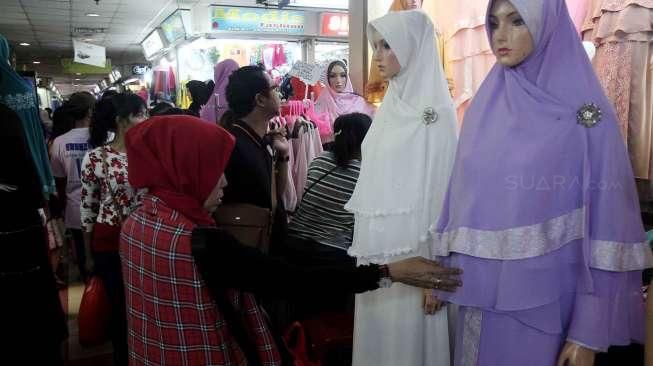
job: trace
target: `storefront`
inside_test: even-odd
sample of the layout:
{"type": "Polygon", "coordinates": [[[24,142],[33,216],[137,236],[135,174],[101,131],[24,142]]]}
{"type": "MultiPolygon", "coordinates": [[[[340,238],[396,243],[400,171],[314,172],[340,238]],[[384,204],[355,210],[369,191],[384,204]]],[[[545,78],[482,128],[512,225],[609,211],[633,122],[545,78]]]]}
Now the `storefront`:
{"type": "Polygon", "coordinates": [[[349,60],[348,34],[349,30],[349,19],[345,6],[341,9],[307,8],[302,5],[288,10],[272,8],[221,5],[199,6],[189,11],[179,9],[171,15],[155,30],[146,37],[141,44],[146,58],[152,62],[152,72],[145,79],[152,98],[175,101],[182,109],[191,102],[183,86],[190,80],[206,81],[214,79],[214,65],[225,59],[234,59],[240,66],[261,64],[273,78],[281,79],[292,67],[296,61],[323,63],[335,59],[349,60]],[[170,85],[174,78],[175,90],[170,85]]]}

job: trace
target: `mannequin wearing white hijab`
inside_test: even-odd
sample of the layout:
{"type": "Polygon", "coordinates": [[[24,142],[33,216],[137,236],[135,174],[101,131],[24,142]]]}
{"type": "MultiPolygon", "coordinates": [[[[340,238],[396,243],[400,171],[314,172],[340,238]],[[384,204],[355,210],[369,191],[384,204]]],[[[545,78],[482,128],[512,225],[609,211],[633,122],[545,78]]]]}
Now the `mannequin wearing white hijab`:
{"type": "MultiPolygon", "coordinates": [[[[358,264],[375,263],[384,264],[417,255],[430,258],[429,235],[437,223],[453,164],[456,145],[456,122],[455,111],[446,80],[435,46],[434,26],[426,15],[418,10],[391,13],[368,24],[368,35],[371,40],[385,39],[396,56],[401,68],[398,74],[390,79],[388,91],[363,144],[361,172],[355,191],[346,208],[355,214],[354,241],[349,253],[357,258],[358,264]]],[[[393,283],[392,287],[357,296],[353,366],[398,366],[448,366],[450,362],[447,311],[442,310],[433,315],[424,315],[422,290],[393,283]]]]}

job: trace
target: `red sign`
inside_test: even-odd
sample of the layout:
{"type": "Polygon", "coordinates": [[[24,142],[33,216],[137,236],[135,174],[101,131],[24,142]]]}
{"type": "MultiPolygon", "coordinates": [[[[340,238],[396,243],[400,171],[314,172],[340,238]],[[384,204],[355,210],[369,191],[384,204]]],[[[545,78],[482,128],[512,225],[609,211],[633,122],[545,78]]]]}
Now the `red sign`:
{"type": "Polygon", "coordinates": [[[348,14],[344,13],[321,13],[321,29],[320,36],[337,37],[347,37],[349,34],[349,19],[348,14]]]}

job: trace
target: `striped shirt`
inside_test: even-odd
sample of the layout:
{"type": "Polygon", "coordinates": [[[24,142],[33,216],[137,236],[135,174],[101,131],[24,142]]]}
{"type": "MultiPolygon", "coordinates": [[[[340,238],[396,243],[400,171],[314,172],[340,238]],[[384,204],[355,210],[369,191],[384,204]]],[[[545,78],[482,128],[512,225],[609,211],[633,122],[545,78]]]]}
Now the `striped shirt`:
{"type": "Polygon", "coordinates": [[[305,192],[298,209],[289,226],[289,235],[318,242],[325,245],[342,249],[347,249],[351,246],[354,226],[354,216],[343,208],[352,196],[360,171],[360,161],[356,160],[350,161],[346,168],[337,166],[334,154],[330,152],[326,152],[314,160],[309,167],[305,192]]]}

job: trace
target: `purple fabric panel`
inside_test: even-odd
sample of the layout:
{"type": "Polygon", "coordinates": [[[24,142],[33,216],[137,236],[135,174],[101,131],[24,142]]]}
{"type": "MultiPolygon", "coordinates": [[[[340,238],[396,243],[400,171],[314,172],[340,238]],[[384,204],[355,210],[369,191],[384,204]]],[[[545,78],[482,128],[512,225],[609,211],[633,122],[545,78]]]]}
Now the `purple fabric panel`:
{"type": "Polygon", "coordinates": [[[634,341],[642,344],[644,337],[644,325],[645,307],[641,291],[641,272],[610,272],[598,270],[591,270],[595,285],[595,292],[591,294],[577,293],[572,317],[572,321],[568,333],[568,338],[597,350],[605,350],[611,345],[628,345],[634,341]]]}

